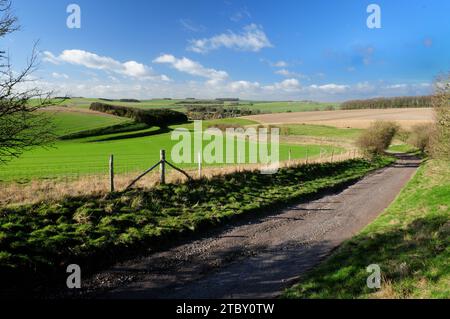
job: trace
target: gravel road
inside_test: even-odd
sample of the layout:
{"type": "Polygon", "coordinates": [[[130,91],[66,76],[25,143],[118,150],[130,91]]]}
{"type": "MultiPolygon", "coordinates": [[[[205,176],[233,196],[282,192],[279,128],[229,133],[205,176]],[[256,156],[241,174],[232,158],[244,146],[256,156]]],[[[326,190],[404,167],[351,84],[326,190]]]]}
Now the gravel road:
{"type": "Polygon", "coordinates": [[[105,290],[96,293],[96,298],[271,298],[276,297],[286,288],[298,281],[299,276],[316,265],[346,239],[350,238],[379,215],[394,199],[405,184],[415,172],[420,162],[417,158],[406,156],[399,156],[397,163],[389,167],[376,171],[339,193],[331,194],[310,202],[293,205],[281,210],[256,218],[225,227],[210,233],[202,238],[180,244],[167,250],[119,264],[106,271],[96,275],[90,283],[105,290]]]}

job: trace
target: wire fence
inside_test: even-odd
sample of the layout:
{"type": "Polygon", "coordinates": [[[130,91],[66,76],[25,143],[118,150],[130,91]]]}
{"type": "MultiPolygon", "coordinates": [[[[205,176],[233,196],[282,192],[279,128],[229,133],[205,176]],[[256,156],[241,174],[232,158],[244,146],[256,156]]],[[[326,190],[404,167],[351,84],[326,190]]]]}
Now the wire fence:
{"type": "MultiPolygon", "coordinates": [[[[114,158],[113,169],[113,185],[111,181],[111,174],[109,158],[105,157],[103,164],[87,165],[83,162],[83,167],[68,165],[45,167],[38,166],[6,173],[10,179],[3,179],[0,171],[0,205],[19,203],[31,203],[48,199],[56,199],[66,196],[91,195],[105,194],[111,191],[113,186],[114,190],[121,191],[127,188],[134,179],[154,165],[154,169],[137,181],[131,186],[142,187],[152,187],[162,182],[159,163],[123,162],[114,158]],[[11,175],[15,176],[12,180],[11,175]]],[[[262,164],[250,164],[246,163],[221,165],[206,165],[198,164],[180,166],[185,175],[179,173],[180,167],[173,168],[169,165],[165,165],[165,183],[175,183],[185,181],[188,175],[193,178],[209,178],[213,176],[246,170],[256,170],[261,168],[262,164]]],[[[342,161],[363,156],[357,149],[344,150],[338,149],[329,150],[324,148],[317,154],[311,156],[307,155],[299,159],[293,157],[289,149],[288,159],[280,161],[280,167],[285,167],[302,164],[332,162],[342,161]]]]}

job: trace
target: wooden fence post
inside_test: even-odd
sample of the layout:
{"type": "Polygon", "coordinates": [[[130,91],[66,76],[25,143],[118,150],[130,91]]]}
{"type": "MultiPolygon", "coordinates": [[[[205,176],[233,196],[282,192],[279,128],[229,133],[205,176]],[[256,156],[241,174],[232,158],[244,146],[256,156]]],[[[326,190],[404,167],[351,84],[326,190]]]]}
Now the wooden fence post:
{"type": "Polygon", "coordinates": [[[200,180],[202,176],[202,158],[201,154],[202,156],[201,152],[198,152],[198,176],[200,180]]]}
{"type": "Polygon", "coordinates": [[[334,158],[334,147],[332,150],[331,162],[333,162],[334,158]]]}
{"type": "Polygon", "coordinates": [[[114,192],[115,188],[114,187],[114,155],[110,155],[109,164],[109,168],[110,186],[110,192],[114,192]]]}
{"type": "Polygon", "coordinates": [[[160,184],[163,185],[165,184],[165,150],[160,150],[160,161],[161,159],[160,166],[160,184]]]}
{"type": "Polygon", "coordinates": [[[292,157],[291,150],[292,149],[289,149],[288,158],[289,162],[291,162],[292,157]]]}
{"type": "Polygon", "coordinates": [[[308,156],[309,158],[308,150],[308,146],[306,149],[306,164],[308,164],[308,156]]]}

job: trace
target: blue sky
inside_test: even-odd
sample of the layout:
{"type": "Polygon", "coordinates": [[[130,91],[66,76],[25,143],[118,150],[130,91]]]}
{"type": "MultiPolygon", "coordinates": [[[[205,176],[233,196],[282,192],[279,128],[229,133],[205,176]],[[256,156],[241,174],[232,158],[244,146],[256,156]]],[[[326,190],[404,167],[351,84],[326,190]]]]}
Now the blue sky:
{"type": "Polygon", "coordinates": [[[36,84],[64,95],[119,98],[196,97],[200,98],[233,97],[267,100],[305,100],[340,101],[348,99],[384,96],[428,94],[432,89],[433,79],[440,73],[450,71],[450,2],[446,0],[386,1],[341,0],[291,1],[199,1],[166,1],[44,0],[36,1],[13,0],[14,13],[19,17],[22,29],[2,40],[2,46],[9,50],[14,67],[19,69],[29,56],[33,43],[39,39],[41,65],[35,76],[36,84]],[[66,7],[75,2],[81,9],[81,29],[69,29],[66,24],[67,16],[66,7]],[[369,14],[366,9],[371,2],[381,7],[381,29],[368,29],[366,22],[369,14]]]}

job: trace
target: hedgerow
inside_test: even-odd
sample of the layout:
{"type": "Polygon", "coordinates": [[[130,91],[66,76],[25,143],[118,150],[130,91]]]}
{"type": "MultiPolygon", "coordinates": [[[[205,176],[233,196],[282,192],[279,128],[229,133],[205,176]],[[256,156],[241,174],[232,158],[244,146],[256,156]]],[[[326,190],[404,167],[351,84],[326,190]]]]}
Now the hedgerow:
{"type": "Polygon", "coordinates": [[[126,117],[134,119],[137,122],[144,123],[151,126],[166,127],[172,124],[178,124],[187,122],[188,120],[187,116],[183,113],[172,110],[166,109],[151,109],[145,110],[131,107],[119,106],[96,102],[91,104],[90,109],[92,110],[110,114],[122,117],[126,117]]]}

